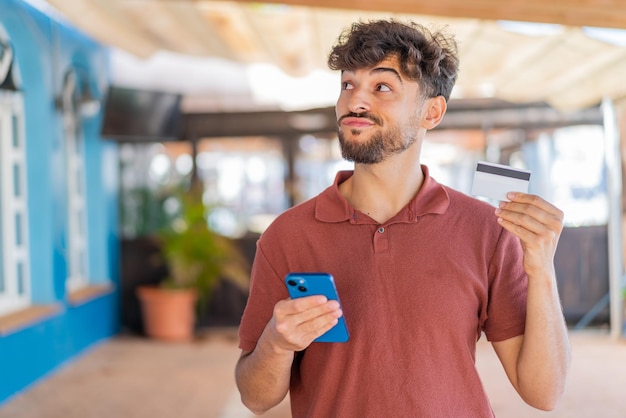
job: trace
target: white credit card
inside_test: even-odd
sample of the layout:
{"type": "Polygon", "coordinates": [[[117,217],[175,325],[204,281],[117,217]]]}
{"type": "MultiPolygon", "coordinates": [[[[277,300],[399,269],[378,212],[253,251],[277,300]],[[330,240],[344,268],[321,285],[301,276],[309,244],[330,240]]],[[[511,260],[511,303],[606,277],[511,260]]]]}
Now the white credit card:
{"type": "Polygon", "coordinates": [[[509,166],[481,161],[479,161],[476,168],[471,193],[473,195],[493,199],[500,201],[508,201],[506,194],[509,192],[519,192],[528,193],[528,188],[531,172],[527,170],[520,169],[509,166]]]}

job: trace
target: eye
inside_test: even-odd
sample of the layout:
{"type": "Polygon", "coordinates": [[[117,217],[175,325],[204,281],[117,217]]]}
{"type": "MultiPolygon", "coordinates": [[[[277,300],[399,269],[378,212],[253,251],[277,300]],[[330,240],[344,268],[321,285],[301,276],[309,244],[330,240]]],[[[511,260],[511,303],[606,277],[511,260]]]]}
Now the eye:
{"type": "Polygon", "coordinates": [[[350,90],[354,88],[352,84],[349,82],[345,81],[343,82],[342,83],[342,90],[350,90]]]}
{"type": "Polygon", "coordinates": [[[377,91],[384,92],[391,92],[391,88],[387,85],[385,84],[379,84],[376,89],[377,91]]]}

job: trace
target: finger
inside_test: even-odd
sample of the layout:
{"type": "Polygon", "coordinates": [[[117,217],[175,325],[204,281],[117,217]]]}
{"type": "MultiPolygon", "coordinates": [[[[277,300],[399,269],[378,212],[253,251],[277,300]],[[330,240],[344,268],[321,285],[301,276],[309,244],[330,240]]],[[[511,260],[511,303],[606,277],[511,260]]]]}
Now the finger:
{"type": "Polygon", "coordinates": [[[533,232],[537,233],[546,228],[546,224],[550,222],[550,216],[544,213],[529,213],[533,210],[527,208],[519,207],[509,204],[508,205],[502,204],[495,212],[499,219],[499,221],[503,220],[529,230],[533,232]]]}
{"type": "Polygon", "coordinates": [[[325,297],[316,301],[304,300],[303,299],[310,299],[308,298],[288,299],[277,303],[274,309],[274,315],[278,328],[281,333],[287,333],[303,324],[309,324],[310,327],[315,327],[315,320],[329,314],[335,317],[339,317],[341,313],[340,307],[338,302],[333,300],[327,301],[325,297]],[[316,303],[323,299],[325,302],[321,304],[316,303]]]}
{"type": "Polygon", "coordinates": [[[278,303],[277,306],[279,306],[281,310],[284,314],[294,314],[325,304],[328,300],[325,296],[321,295],[312,295],[304,297],[293,299],[286,299],[278,303]]]}
{"type": "Polygon", "coordinates": [[[552,220],[546,223],[543,223],[531,216],[518,212],[503,210],[499,208],[495,210],[498,217],[498,223],[505,229],[517,236],[528,249],[538,250],[542,252],[548,252],[553,253],[559,239],[563,226],[562,222],[555,218],[551,218],[552,220]]]}
{"type": "MultiPolygon", "coordinates": [[[[300,351],[307,347],[313,340],[321,335],[334,326],[342,314],[339,304],[335,301],[328,301],[327,303],[298,313],[286,315],[282,315],[279,302],[275,308],[274,323],[274,328],[277,334],[283,342],[282,347],[295,351],[300,351]]],[[[295,301],[286,300],[285,302],[297,302],[295,301]]]]}
{"type": "Polygon", "coordinates": [[[530,242],[537,237],[537,233],[531,230],[527,227],[510,221],[502,217],[498,217],[497,221],[503,228],[512,233],[519,238],[523,242],[530,242]]]}
{"type": "Polygon", "coordinates": [[[530,205],[559,219],[563,219],[563,213],[561,210],[544,199],[536,195],[517,192],[511,192],[507,194],[507,196],[511,202],[525,204],[530,205]]]}
{"type": "MultiPolygon", "coordinates": [[[[527,215],[543,224],[547,225],[550,229],[561,230],[564,216],[562,211],[539,196],[521,193],[509,193],[508,196],[512,200],[509,202],[500,202],[499,208],[505,211],[527,215]]],[[[497,211],[498,216],[506,216],[508,220],[521,225],[523,221],[529,219],[522,216],[514,217],[513,213],[509,219],[507,212],[501,213],[497,211]]]]}
{"type": "Polygon", "coordinates": [[[528,204],[508,203],[502,202],[495,212],[499,218],[520,226],[537,234],[541,234],[550,231],[559,235],[563,227],[562,215],[549,213],[528,204]]]}
{"type": "Polygon", "coordinates": [[[311,319],[311,320],[304,322],[299,325],[299,331],[306,335],[311,341],[325,333],[338,323],[339,317],[342,317],[342,311],[339,309],[321,315],[311,319]]]}
{"type": "Polygon", "coordinates": [[[547,223],[556,216],[536,206],[527,203],[507,202],[501,201],[498,206],[501,211],[496,213],[502,216],[517,217],[521,220],[524,219],[523,215],[533,218],[543,223],[547,223]]]}
{"type": "MultiPolygon", "coordinates": [[[[315,305],[304,310],[299,311],[294,315],[298,322],[306,322],[314,319],[340,310],[340,306],[338,302],[333,300],[331,300],[319,305],[315,305]]],[[[297,305],[299,301],[294,299],[295,304],[297,305]]]]}

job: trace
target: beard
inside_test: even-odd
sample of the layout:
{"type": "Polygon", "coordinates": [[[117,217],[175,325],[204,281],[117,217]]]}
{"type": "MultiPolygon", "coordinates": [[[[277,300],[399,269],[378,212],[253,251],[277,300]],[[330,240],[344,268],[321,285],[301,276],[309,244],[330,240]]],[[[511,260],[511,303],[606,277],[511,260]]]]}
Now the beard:
{"type": "MultiPolygon", "coordinates": [[[[408,125],[403,130],[398,126],[391,127],[385,132],[377,132],[370,137],[366,142],[352,141],[346,140],[346,136],[342,130],[338,128],[338,136],[342,157],[348,161],[361,164],[374,164],[382,162],[389,156],[403,152],[416,142],[418,134],[417,127],[417,118],[412,118],[408,125]]],[[[358,129],[350,130],[351,135],[357,137],[362,135],[362,131],[358,129]]],[[[377,123],[381,128],[382,124],[377,123]]],[[[375,117],[371,119],[376,121],[375,117]]]]}

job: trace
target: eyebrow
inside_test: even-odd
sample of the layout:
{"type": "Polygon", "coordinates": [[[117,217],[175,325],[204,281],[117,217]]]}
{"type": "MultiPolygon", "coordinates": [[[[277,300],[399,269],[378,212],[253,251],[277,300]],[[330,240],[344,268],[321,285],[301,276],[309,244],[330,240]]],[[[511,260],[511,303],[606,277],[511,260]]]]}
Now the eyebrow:
{"type": "MultiPolygon", "coordinates": [[[[400,74],[395,68],[389,67],[375,67],[377,68],[373,68],[370,72],[371,75],[381,73],[389,73],[393,74],[403,85],[403,81],[402,78],[400,74]]],[[[347,73],[354,73],[354,71],[350,70],[344,70],[343,69],[342,74],[347,73]]]]}
{"type": "Polygon", "coordinates": [[[385,73],[389,72],[393,74],[401,83],[404,83],[400,74],[395,68],[387,67],[376,67],[370,71],[370,74],[385,73]]]}

